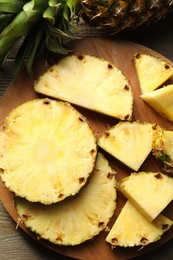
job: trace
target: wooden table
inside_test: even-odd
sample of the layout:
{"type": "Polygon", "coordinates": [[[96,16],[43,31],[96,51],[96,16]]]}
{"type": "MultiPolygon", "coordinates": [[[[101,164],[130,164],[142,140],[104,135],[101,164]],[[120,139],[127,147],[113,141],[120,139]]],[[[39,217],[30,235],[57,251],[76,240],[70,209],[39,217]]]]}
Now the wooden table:
{"type": "MultiPolygon", "coordinates": [[[[23,231],[19,229],[16,232],[16,225],[4,208],[0,201],[0,259],[7,260],[12,260],[10,259],[19,260],[37,260],[70,259],[60,255],[51,251],[43,247],[26,235],[23,231]]],[[[139,30],[129,33],[123,33],[117,37],[124,39],[131,40],[146,46],[159,52],[165,56],[173,62],[173,12],[163,21],[156,22],[156,23],[151,25],[147,28],[143,28],[139,30]]],[[[166,260],[173,259],[173,239],[163,246],[156,250],[138,259],[145,259],[147,258],[151,260],[157,259],[160,260],[166,260]]],[[[6,87],[11,80],[11,76],[12,60],[9,59],[4,69],[0,71],[0,96],[2,96],[6,87]]]]}

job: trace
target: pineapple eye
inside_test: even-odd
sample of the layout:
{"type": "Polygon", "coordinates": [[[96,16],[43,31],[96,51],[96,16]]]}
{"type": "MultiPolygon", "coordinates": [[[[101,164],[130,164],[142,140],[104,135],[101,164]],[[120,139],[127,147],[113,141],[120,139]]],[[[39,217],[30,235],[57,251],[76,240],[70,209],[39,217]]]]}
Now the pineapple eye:
{"type": "Polygon", "coordinates": [[[109,172],[107,176],[108,179],[111,179],[116,176],[114,175],[116,174],[109,172]]]}
{"type": "Polygon", "coordinates": [[[109,138],[110,134],[109,132],[105,132],[104,134],[107,138],[108,136],[109,138]]]}
{"type": "Polygon", "coordinates": [[[86,178],[82,177],[80,179],[79,177],[79,182],[80,184],[85,183],[85,179],[86,178]]]}
{"type": "Polygon", "coordinates": [[[170,67],[167,63],[165,66],[165,69],[170,69],[170,67]]]}
{"type": "Polygon", "coordinates": [[[64,194],[60,193],[58,196],[58,198],[63,198],[64,194]]]}
{"type": "Polygon", "coordinates": [[[113,69],[112,63],[111,65],[109,62],[108,67],[109,69],[113,69]]]}
{"type": "Polygon", "coordinates": [[[141,56],[138,52],[135,56],[138,60],[141,56]]]}
{"type": "Polygon", "coordinates": [[[129,120],[130,119],[130,115],[129,114],[124,117],[125,120],[129,120]]]}
{"type": "Polygon", "coordinates": [[[162,227],[163,231],[164,230],[168,228],[168,224],[163,224],[162,227]]]}
{"type": "Polygon", "coordinates": [[[163,178],[161,174],[159,173],[154,176],[154,177],[158,179],[162,179],[163,178]]]}
{"type": "Polygon", "coordinates": [[[103,228],[105,224],[104,222],[99,222],[98,227],[99,227],[103,228]]]}
{"type": "Polygon", "coordinates": [[[125,85],[124,89],[128,91],[129,90],[129,86],[127,85],[125,85]]]}
{"type": "Polygon", "coordinates": [[[49,100],[44,100],[43,103],[47,105],[51,103],[50,102],[49,100]]]}
{"type": "Polygon", "coordinates": [[[82,54],[78,54],[80,55],[77,55],[77,57],[79,60],[83,60],[84,56],[82,54]]]}
{"type": "Polygon", "coordinates": [[[146,243],[147,245],[148,239],[147,238],[143,237],[142,237],[140,241],[141,243],[145,245],[146,243]]]}
{"type": "Polygon", "coordinates": [[[79,121],[84,122],[83,118],[79,117],[79,121]]]}
{"type": "Polygon", "coordinates": [[[118,239],[117,238],[113,238],[111,241],[113,245],[119,244],[118,243],[118,239]]]}

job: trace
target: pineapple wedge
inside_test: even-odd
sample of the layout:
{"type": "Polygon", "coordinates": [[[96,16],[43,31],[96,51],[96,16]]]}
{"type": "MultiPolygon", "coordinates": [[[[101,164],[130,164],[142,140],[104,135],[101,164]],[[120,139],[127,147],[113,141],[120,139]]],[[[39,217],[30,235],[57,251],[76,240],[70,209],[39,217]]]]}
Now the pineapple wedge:
{"type": "Polygon", "coordinates": [[[154,135],[153,142],[153,153],[154,155],[158,160],[165,171],[170,173],[173,174],[173,131],[167,131],[161,128],[162,127],[157,127],[154,135]]]}
{"type": "Polygon", "coordinates": [[[173,84],[171,84],[159,89],[152,92],[141,95],[141,98],[155,110],[159,113],[165,118],[166,118],[171,121],[173,121],[173,84]]]}
{"type": "Polygon", "coordinates": [[[35,85],[35,90],[40,93],[81,106],[94,111],[124,120],[130,120],[132,115],[133,101],[133,97],[131,87],[125,76],[123,75],[121,71],[110,62],[100,58],[88,55],[83,55],[72,55],[63,59],[57,64],[49,68],[37,81],[35,85]]]}
{"type": "Polygon", "coordinates": [[[127,201],[120,213],[109,233],[106,238],[106,241],[111,244],[113,248],[117,246],[126,247],[141,246],[145,246],[153,242],[157,241],[161,238],[162,234],[166,232],[172,225],[173,224],[172,220],[168,219],[168,218],[161,214],[152,222],[150,222],[129,202],[131,201],[127,201]]]}
{"type": "Polygon", "coordinates": [[[129,199],[133,204],[146,218],[150,222],[154,220],[163,210],[173,199],[173,178],[161,173],[157,172],[139,172],[137,173],[133,173],[129,176],[125,178],[119,183],[118,182],[117,188],[123,193],[125,197],[129,199]]]}
{"type": "Polygon", "coordinates": [[[165,61],[161,59],[151,55],[143,54],[136,53],[134,56],[134,62],[140,86],[141,92],[142,94],[150,92],[156,89],[157,88],[173,75],[173,67],[165,61]]]}
{"type": "Polygon", "coordinates": [[[18,221],[21,221],[41,238],[48,240],[53,243],[61,245],[75,245],[80,244],[92,238],[98,234],[104,229],[106,228],[107,224],[112,216],[116,207],[116,174],[110,167],[107,161],[102,154],[99,153],[97,159],[95,168],[86,186],[75,196],[51,205],[45,205],[29,202],[22,198],[15,198],[15,205],[20,217],[18,221]]]}
{"type": "Polygon", "coordinates": [[[84,116],[83,116],[69,104],[61,101],[56,101],[47,99],[36,99],[23,104],[14,109],[5,120],[1,127],[0,136],[0,161],[1,177],[6,186],[18,196],[24,197],[30,201],[36,202],[40,202],[44,204],[50,204],[62,200],[68,196],[76,194],[85,184],[94,167],[96,158],[97,150],[96,138],[84,116]]]}
{"type": "Polygon", "coordinates": [[[154,124],[148,123],[143,123],[136,121],[132,122],[121,122],[107,130],[103,134],[98,140],[98,145],[103,149],[109,153],[123,163],[135,171],[137,171],[145,160],[149,154],[152,150],[152,146],[153,130],[154,124]]]}

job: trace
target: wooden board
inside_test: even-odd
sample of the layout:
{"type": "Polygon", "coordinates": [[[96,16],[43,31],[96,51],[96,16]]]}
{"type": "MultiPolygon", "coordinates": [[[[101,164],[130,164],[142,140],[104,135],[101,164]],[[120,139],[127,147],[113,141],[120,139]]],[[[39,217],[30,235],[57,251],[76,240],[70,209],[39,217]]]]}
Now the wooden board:
{"type": "MultiPolygon", "coordinates": [[[[122,71],[127,77],[132,87],[134,95],[134,101],[133,120],[152,122],[156,123],[168,130],[173,130],[173,123],[170,122],[163,118],[146,104],[140,97],[140,91],[133,61],[133,56],[135,52],[147,53],[167,59],[154,51],[143,46],[131,42],[112,39],[98,38],[84,38],[86,39],[76,41],[73,47],[75,53],[83,53],[93,55],[104,58],[112,62],[122,70],[122,71]]],[[[161,240],[146,247],[138,251],[139,248],[117,248],[112,251],[110,245],[105,242],[106,232],[103,232],[92,240],[78,246],[70,247],[62,247],[54,245],[42,240],[38,240],[38,242],[54,251],[74,258],[92,260],[98,259],[103,260],[107,259],[112,260],[129,259],[146,253],[162,245],[173,237],[173,231],[171,228],[162,238],[161,240]]],[[[33,82],[24,70],[19,76],[15,84],[10,84],[0,102],[0,125],[12,109],[23,102],[36,98],[37,96],[33,88],[33,82]]],[[[87,111],[84,109],[79,109],[88,119],[94,131],[101,133],[110,125],[116,124],[118,120],[87,111]]],[[[18,217],[13,202],[13,194],[6,189],[0,180],[0,197],[6,209],[13,219],[18,223],[18,217]]],[[[119,180],[130,174],[131,170],[124,166],[119,162],[106,155],[109,160],[111,165],[117,171],[117,179],[119,180]]],[[[140,170],[156,171],[161,170],[153,156],[151,154],[148,159],[145,161],[140,170]]],[[[47,67],[44,57],[35,63],[34,78],[35,80],[47,67]]],[[[117,208],[115,214],[111,220],[110,225],[114,222],[125,200],[119,193],[118,195],[117,208]]],[[[173,203],[171,203],[164,211],[165,215],[173,219],[173,203]]],[[[37,240],[37,237],[21,224],[20,225],[21,228],[32,237],[37,240]]],[[[173,79],[171,78],[168,83],[173,83],[173,79]]],[[[54,61],[58,61],[58,57],[56,57],[54,61]]]]}

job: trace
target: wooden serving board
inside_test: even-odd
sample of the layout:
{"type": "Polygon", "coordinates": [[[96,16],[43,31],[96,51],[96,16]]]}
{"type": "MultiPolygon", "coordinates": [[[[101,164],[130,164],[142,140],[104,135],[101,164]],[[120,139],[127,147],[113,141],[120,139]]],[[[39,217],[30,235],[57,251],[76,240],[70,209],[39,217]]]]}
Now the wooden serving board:
{"type": "MultiPolygon", "coordinates": [[[[86,38],[74,42],[74,53],[83,53],[93,55],[104,58],[112,62],[122,70],[122,71],[127,77],[132,87],[134,95],[134,99],[133,120],[135,120],[158,123],[162,127],[168,130],[173,130],[173,124],[162,117],[145,103],[140,97],[140,91],[133,61],[133,55],[137,52],[150,54],[167,59],[154,51],[143,46],[131,42],[105,38],[86,38]]],[[[92,240],[84,243],[78,246],[68,247],[57,246],[39,239],[38,242],[58,253],[78,259],[96,260],[95,259],[103,260],[107,259],[112,260],[129,259],[146,253],[158,247],[173,238],[173,229],[169,229],[159,241],[154,243],[139,250],[137,247],[131,248],[116,248],[112,250],[109,244],[105,243],[106,231],[101,232],[99,235],[92,240]]],[[[0,125],[4,119],[13,108],[24,102],[38,97],[33,88],[33,80],[31,80],[25,71],[22,71],[15,84],[10,84],[0,102],[0,125]]],[[[84,109],[79,109],[88,119],[94,131],[101,133],[110,125],[116,124],[117,120],[88,111],[84,109]]],[[[13,202],[13,194],[4,187],[2,181],[0,181],[0,198],[6,209],[13,219],[18,223],[18,217],[13,202]]],[[[130,169],[124,166],[116,160],[106,155],[108,158],[112,167],[117,171],[117,179],[119,180],[131,173],[130,169]]],[[[139,170],[148,171],[161,171],[156,161],[151,154],[139,170]]],[[[34,76],[35,80],[47,67],[47,66],[43,57],[35,65],[34,76]]],[[[116,218],[125,200],[118,192],[117,209],[110,223],[110,227],[116,218]]],[[[163,211],[165,215],[173,219],[173,202],[163,211]]],[[[33,238],[37,240],[37,237],[27,229],[20,223],[20,227],[33,238]]],[[[169,79],[169,83],[173,83],[173,79],[169,79]]]]}

